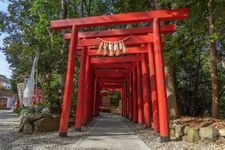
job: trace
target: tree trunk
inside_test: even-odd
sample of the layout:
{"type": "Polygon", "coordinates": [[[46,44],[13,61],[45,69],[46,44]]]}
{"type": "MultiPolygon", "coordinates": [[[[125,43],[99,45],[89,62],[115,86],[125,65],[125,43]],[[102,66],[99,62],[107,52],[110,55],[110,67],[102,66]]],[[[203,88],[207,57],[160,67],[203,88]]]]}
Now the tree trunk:
{"type": "MultiPolygon", "coordinates": [[[[166,63],[165,64],[165,71],[166,85],[167,97],[169,110],[170,118],[177,118],[178,116],[178,109],[176,97],[175,84],[174,79],[175,79],[173,71],[173,67],[170,65],[166,63]]],[[[159,2],[159,0],[150,0],[151,6],[152,4],[153,9],[160,9],[162,8],[159,2]]]]}
{"type": "MultiPolygon", "coordinates": [[[[62,19],[66,19],[67,17],[67,0],[61,0],[61,9],[60,18],[62,19]]],[[[61,96],[60,99],[62,99],[63,90],[64,86],[64,77],[65,79],[64,75],[65,77],[64,72],[64,70],[61,70],[60,72],[59,83],[60,87],[59,92],[61,96]]],[[[62,47],[60,51],[61,58],[59,66],[60,65],[64,65],[64,63],[62,62],[64,62],[66,46],[66,42],[64,38],[63,39],[62,47]]],[[[66,34],[65,33],[65,30],[62,30],[62,35],[66,34]]],[[[65,67],[63,66],[61,66],[60,69],[65,67]]]]}
{"type": "MultiPolygon", "coordinates": [[[[210,46],[211,50],[210,54],[211,56],[211,73],[212,91],[212,117],[214,118],[218,118],[220,117],[219,112],[219,100],[218,81],[217,65],[216,56],[216,44],[214,39],[210,39],[210,46]]],[[[208,19],[209,27],[209,34],[210,36],[213,35],[214,29],[213,19],[212,4],[212,2],[214,1],[210,0],[208,2],[209,15],[208,19]]]]}
{"type": "Polygon", "coordinates": [[[176,99],[176,94],[175,87],[174,74],[173,67],[170,65],[165,65],[165,69],[166,81],[167,94],[168,104],[170,116],[171,120],[173,118],[177,118],[178,116],[178,109],[177,104],[178,106],[176,99]]]}

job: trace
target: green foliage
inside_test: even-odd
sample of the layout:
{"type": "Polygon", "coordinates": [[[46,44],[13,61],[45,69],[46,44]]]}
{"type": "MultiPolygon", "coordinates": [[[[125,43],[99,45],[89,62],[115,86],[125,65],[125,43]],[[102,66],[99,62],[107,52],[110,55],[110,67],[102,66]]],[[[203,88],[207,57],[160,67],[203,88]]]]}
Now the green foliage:
{"type": "Polygon", "coordinates": [[[0,74],[0,81],[7,83],[10,83],[10,80],[4,75],[0,74]]]}
{"type": "MultiPolygon", "coordinates": [[[[217,51],[220,56],[217,57],[218,61],[217,68],[218,66],[219,87],[223,87],[225,78],[224,75],[224,68],[221,68],[221,60],[224,60],[224,40],[220,40],[225,38],[224,29],[220,23],[225,21],[223,17],[225,8],[222,1],[218,0],[213,1],[213,8],[214,30],[212,35],[209,35],[209,28],[208,21],[209,11],[207,5],[208,1],[201,0],[199,1],[193,0],[189,1],[181,0],[171,0],[169,1],[161,0],[163,6],[169,6],[169,8],[185,7],[189,7],[191,11],[190,16],[187,21],[178,22],[178,29],[176,33],[169,36],[167,36],[167,41],[165,45],[165,56],[167,63],[172,65],[174,69],[175,76],[177,89],[177,96],[178,100],[181,105],[182,112],[186,115],[204,115],[204,112],[211,112],[211,82],[210,75],[211,71],[210,48],[210,42],[216,42],[217,51]]],[[[220,97],[221,107],[221,111],[225,108],[223,104],[224,102],[223,96],[220,97]]],[[[221,96],[223,93],[220,88],[221,96]]]]}
{"type": "Polygon", "coordinates": [[[116,91],[112,91],[108,93],[110,94],[109,95],[112,106],[118,107],[119,105],[120,99],[121,101],[121,96],[120,92],[116,91]]]}
{"type": "Polygon", "coordinates": [[[20,115],[23,116],[27,114],[34,114],[35,112],[35,108],[33,107],[23,107],[21,108],[20,109],[20,115]]]}

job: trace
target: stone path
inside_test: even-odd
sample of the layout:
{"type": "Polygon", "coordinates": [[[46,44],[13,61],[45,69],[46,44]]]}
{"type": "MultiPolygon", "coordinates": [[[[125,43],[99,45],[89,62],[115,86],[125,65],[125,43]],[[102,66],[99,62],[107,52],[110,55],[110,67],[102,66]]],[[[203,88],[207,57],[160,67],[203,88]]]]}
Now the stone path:
{"type": "Polygon", "coordinates": [[[77,144],[78,149],[85,149],[104,150],[149,150],[148,146],[134,134],[128,126],[124,124],[121,117],[115,115],[107,114],[102,114],[102,117],[99,118],[97,124],[89,131],[88,136],[85,137],[78,141],[77,144]]]}

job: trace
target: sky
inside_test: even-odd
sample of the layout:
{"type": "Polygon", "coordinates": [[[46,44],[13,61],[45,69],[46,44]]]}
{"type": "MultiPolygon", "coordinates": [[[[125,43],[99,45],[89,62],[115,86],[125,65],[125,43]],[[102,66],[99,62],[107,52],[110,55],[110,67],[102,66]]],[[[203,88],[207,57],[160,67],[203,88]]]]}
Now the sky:
{"type": "MultiPolygon", "coordinates": [[[[11,78],[12,71],[10,70],[9,65],[6,60],[6,58],[4,54],[0,51],[0,74],[2,74],[9,78],[11,78]]],[[[0,11],[7,12],[8,0],[0,0],[0,11]]],[[[0,38],[0,48],[2,45],[3,41],[2,41],[3,39],[6,35],[7,34],[1,33],[0,38]]]]}

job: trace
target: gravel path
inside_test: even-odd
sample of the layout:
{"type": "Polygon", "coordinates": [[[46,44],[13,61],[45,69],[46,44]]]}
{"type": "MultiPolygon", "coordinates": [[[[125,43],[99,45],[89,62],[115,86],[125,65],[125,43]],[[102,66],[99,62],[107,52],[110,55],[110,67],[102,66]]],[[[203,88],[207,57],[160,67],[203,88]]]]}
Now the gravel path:
{"type": "Polygon", "coordinates": [[[128,125],[139,137],[140,138],[153,150],[225,150],[225,139],[219,139],[221,140],[217,142],[219,143],[214,143],[201,141],[194,143],[190,143],[183,141],[171,141],[167,143],[160,143],[159,135],[155,133],[152,129],[147,129],[145,128],[141,125],[135,124],[123,118],[124,123],[128,125]]]}
{"type": "Polygon", "coordinates": [[[80,149],[89,150],[150,150],[146,144],[141,140],[134,133],[127,125],[123,123],[122,119],[120,116],[104,113],[106,114],[102,114],[95,126],[89,131],[88,135],[83,138],[78,142],[77,141],[77,145],[80,149]]]}
{"type": "Polygon", "coordinates": [[[85,135],[90,127],[89,126],[86,128],[82,128],[83,132],[77,132],[72,128],[69,129],[67,138],[58,138],[58,132],[53,132],[38,134],[26,135],[18,132],[19,121],[19,117],[15,114],[7,110],[0,110],[0,150],[46,150],[44,149],[51,150],[61,149],[65,150],[76,149],[75,144],[76,146],[76,142],[81,138],[79,137],[85,136],[85,135]]]}
{"type": "MultiPolygon", "coordinates": [[[[84,127],[82,132],[77,132],[72,128],[69,129],[67,138],[58,138],[58,132],[52,132],[39,134],[25,135],[18,132],[19,121],[19,117],[15,114],[7,110],[0,110],[0,150],[44,150],[46,149],[51,150],[66,149],[64,150],[77,149],[81,149],[83,148],[78,148],[81,141],[89,136],[89,137],[94,138],[100,138],[97,136],[90,136],[92,128],[95,125],[96,121],[101,119],[101,117],[93,120],[94,121],[85,128],[84,127]]],[[[132,134],[137,134],[133,137],[137,136],[141,139],[148,145],[150,149],[155,150],[225,150],[225,140],[223,139],[217,143],[204,142],[202,141],[194,143],[189,143],[182,141],[173,141],[166,143],[159,143],[159,136],[150,129],[145,129],[142,125],[134,124],[125,119],[120,117],[115,117],[121,119],[124,125],[122,125],[123,127],[127,125],[133,132],[128,131],[132,134]]],[[[98,132],[102,132],[105,126],[100,126],[98,132]]],[[[112,133],[115,134],[115,132],[122,132],[114,128],[112,133]]],[[[115,136],[114,139],[118,139],[122,136],[115,136]]],[[[90,150],[94,148],[89,148],[84,150],[90,150]]],[[[114,123],[116,122],[111,122],[111,126],[114,123]]],[[[98,134],[94,132],[93,135],[98,134]]],[[[101,150],[99,149],[93,149],[96,150],[101,150]]],[[[97,122],[96,126],[99,124],[97,122]]],[[[111,144],[115,144],[114,142],[111,144]]]]}

